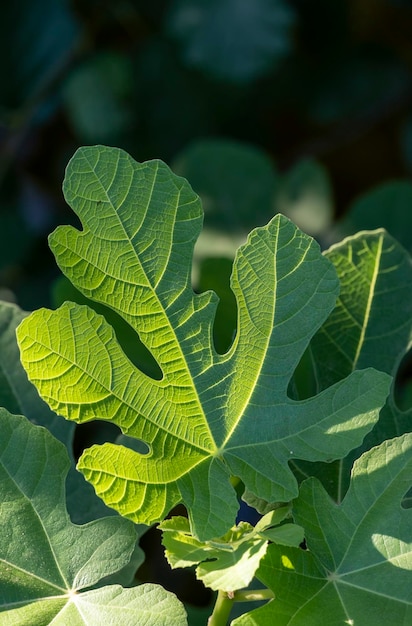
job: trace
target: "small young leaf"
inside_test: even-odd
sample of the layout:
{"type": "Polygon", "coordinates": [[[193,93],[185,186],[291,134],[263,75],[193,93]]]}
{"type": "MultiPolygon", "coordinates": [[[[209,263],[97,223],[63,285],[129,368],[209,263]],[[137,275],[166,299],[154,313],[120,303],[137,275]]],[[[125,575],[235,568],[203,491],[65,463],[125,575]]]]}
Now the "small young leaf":
{"type": "Polygon", "coordinates": [[[64,446],[43,427],[33,426],[25,417],[12,415],[2,408],[0,412],[0,512],[1,525],[0,542],[0,622],[5,625],[26,626],[34,624],[64,626],[68,624],[95,626],[108,623],[121,626],[142,623],[162,626],[186,624],[183,607],[172,595],[153,585],[124,589],[117,584],[90,590],[106,577],[117,572],[127,564],[135,548],[136,532],[132,523],[117,516],[101,519],[83,526],[71,524],[65,506],[64,480],[69,466],[69,460],[64,446]]]}
{"type": "Polygon", "coordinates": [[[383,228],[372,232],[361,232],[330,248],[325,255],[334,265],[340,279],[341,289],[335,309],[312,340],[313,360],[316,364],[316,377],[319,389],[323,389],[343,378],[356,369],[374,366],[395,376],[400,359],[412,343],[412,299],[409,295],[412,276],[412,258],[383,228]]]}
{"type": "Polygon", "coordinates": [[[294,524],[285,524],[278,527],[269,529],[264,533],[264,536],[271,541],[279,545],[288,546],[299,546],[303,542],[304,538],[304,532],[302,527],[298,525],[294,524]]]}
{"type": "Polygon", "coordinates": [[[238,626],[287,626],[317,626],[322,623],[339,626],[350,624],[368,626],[385,623],[406,626],[412,622],[412,511],[401,508],[400,501],[412,484],[412,433],[386,442],[366,453],[354,464],[349,491],[341,505],[336,505],[329,497],[319,482],[312,477],[302,484],[299,497],[294,506],[294,516],[297,522],[304,525],[308,550],[270,546],[256,576],[277,595],[274,601],[232,622],[238,626]]]}
{"type": "Polygon", "coordinates": [[[266,552],[268,540],[252,533],[253,527],[242,521],[235,531],[237,539],[236,543],[231,541],[233,537],[231,532],[225,543],[224,537],[217,545],[211,545],[213,542],[200,542],[191,535],[188,521],[182,518],[175,517],[171,520],[167,520],[161,524],[160,528],[163,532],[163,543],[166,548],[166,556],[169,563],[173,568],[196,566],[196,577],[202,581],[207,586],[215,590],[235,591],[248,585],[252,579],[260,561],[266,552]],[[170,521],[176,522],[172,527],[170,521]]]}
{"type": "Polygon", "coordinates": [[[276,216],[267,226],[254,230],[235,256],[231,284],[238,306],[237,334],[227,354],[217,354],[212,339],[216,297],[210,292],[195,295],[189,282],[193,247],[201,227],[202,212],[199,200],[185,180],[174,175],[164,163],[155,161],[139,164],[121,150],[99,147],[81,148],[69,164],[64,185],[65,196],[84,224],[82,232],[72,227],[60,227],[50,236],[50,243],[61,269],[88,298],[96,299],[116,310],[139,335],[162,369],[162,380],[154,380],[132,365],[121,350],[108,323],[88,307],[65,303],[58,311],[39,310],[23,321],[17,332],[24,366],[40,393],[58,414],[81,423],[97,418],[112,420],[130,437],[145,441],[147,455],[113,444],[91,447],[82,454],[78,467],[107,504],[134,521],[149,524],[161,520],[176,503],[183,501],[188,510],[193,534],[201,541],[224,535],[233,524],[239,504],[229,476],[238,476],[250,491],[269,502],[288,502],[298,494],[297,483],[288,465],[290,459],[331,460],[345,456],[371,429],[389,390],[390,376],[373,370],[358,371],[312,398],[299,402],[288,398],[288,383],[308,343],[335,304],[339,284],[332,264],[321,254],[318,245],[283,216],[276,216]]]}
{"type": "Polygon", "coordinates": [[[266,552],[269,540],[274,541],[278,539],[280,544],[297,546],[303,541],[303,529],[295,524],[287,523],[280,526],[272,527],[281,522],[290,511],[290,507],[284,506],[276,512],[271,512],[266,516],[254,527],[246,522],[241,522],[230,530],[224,537],[206,542],[201,542],[191,535],[188,519],[176,516],[161,523],[159,527],[162,531],[166,557],[172,568],[196,566],[196,576],[207,586],[215,590],[223,590],[229,592],[244,588],[249,585],[261,560],[266,552]]]}

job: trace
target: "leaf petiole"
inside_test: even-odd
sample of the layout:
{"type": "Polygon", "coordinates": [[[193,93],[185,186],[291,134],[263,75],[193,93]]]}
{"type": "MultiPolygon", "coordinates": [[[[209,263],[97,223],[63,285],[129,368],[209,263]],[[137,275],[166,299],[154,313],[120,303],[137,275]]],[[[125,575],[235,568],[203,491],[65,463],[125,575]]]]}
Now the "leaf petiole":
{"type": "Polygon", "coordinates": [[[240,590],[229,593],[225,591],[219,590],[217,596],[213,612],[208,621],[208,626],[226,626],[234,602],[251,602],[268,600],[273,599],[275,595],[272,590],[265,588],[264,589],[252,590],[240,590]]]}
{"type": "Polygon", "coordinates": [[[233,604],[234,600],[232,594],[228,594],[226,591],[219,590],[217,596],[216,601],[212,615],[208,618],[208,626],[226,626],[233,604]]]}

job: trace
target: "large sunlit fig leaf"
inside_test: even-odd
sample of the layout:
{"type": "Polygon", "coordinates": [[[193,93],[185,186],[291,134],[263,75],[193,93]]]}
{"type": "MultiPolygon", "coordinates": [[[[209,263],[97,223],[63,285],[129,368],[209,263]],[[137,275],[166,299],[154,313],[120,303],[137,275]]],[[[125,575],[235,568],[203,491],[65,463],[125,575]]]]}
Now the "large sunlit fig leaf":
{"type": "Polygon", "coordinates": [[[76,624],[88,626],[106,624],[119,625],[144,623],[156,625],[185,624],[184,609],[174,596],[155,586],[145,586],[125,589],[119,585],[106,585],[107,577],[118,572],[127,565],[135,549],[137,537],[133,523],[118,516],[112,516],[80,526],[72,524],[66,511],[64,482],[70,463],[65,447],[44,428],[31,424],[25,417],[13,415],[1,407],[0,415],[0,623],[5,626],[58,625],[76,624]]]}
{"type": "Polygon", "coordinates": [[[412,433],[387,441],[367,452],[354,465],[348,492],[340,506],[331,500],[317,479],[311,478],[302,484],[299,497],[294,504],[294,519],[305,528],[307,550],[270,546],[256,576],[277,594],[275,600],[233,622],[237,626],[317,626],[322,623],[335,626],[355,625],[370,626],[386,623],[398,626],[408,626],[412,621],[412,511],[403,509],[400,504],[403,496],[412,484],[412,433]]]}
{"type": "Polygon", "coordinates": [[[69,163],[64,184],[65,196],[83,223],[83,230],[61,226],[50,236],[50,245],[62,270],[83,294],[112,307],[133,327],[162,370],[162,379],[153,379],[138,369],[125,357],[108,322],[88,307],[67,302],[56,311],[41,309],[24,320],[17,331],[24,367],[41,394],[57,413],[81,423],[98,418],[114,421],[128,437],[146,442],[147,455],[110,443],[86,449],[77,465],[106,503],[134,521],[148,524],[162,519],[175,504],[183,501],[189,511],[192,531],[201,541],[224,535],[234,523],[238,504],[229,476],[239,476],[249,490],[267,501],[291,501],[298,493],[297,483],[288,463],[291,459],[330,460],[344,456],[360,443],[375,422],[389,390],[390,376],[371,369],[355,372],[317,396],[300,402],[288,398],[289,380],[311,338],[333,308],[340,287],[332,264],[321,254],[318,245],[283,216],[276,216],[267,226],[254,230],[235,256],[231,284],[238,305],[237,334],[227,354],[217,354],[212,339],[217,297],[211,292],[194,294],[190,282],[192,252],[203,221],[200,200],[185,180],[175,175],[160,160],[139,164],[121,150],[102,147],[81,148],[69,163]]]}
{"type": "Polygon", "coordinates": [[[72,447],[75,428],[75,424],[64,420],[54,412],[50,408],[39,395],[36,389],[30,382],[25,371],[20,362],[20,354],[16,338],[16,328],[28,314],[16,305],[6,302],[0,302],[0,406],[5,408],[12,413],[25,415],[33,424],[44,426],[60,441],[65,444],[71,463],[66,482],[67,502],[68,511],[73,522],[82,523],[110,514],[112,511],[105,506],[101,499],[97,498],[92,488],[76,470],[72,447]]]}
{"type": "MultiPolygon", "coordinates": [[[[312,340],[309,349],[309,356],[314,374],[314,391],[318,392],[341,380],[354,370],[369,367],[377,367],[396,378],[400,362],[412,345],[412,259],[405,249],[383,229],[370,232],[362,232],[330,248],[324,255],[334,264],[340,279],[341,289],[335,309],[312,340]]],[[[393,388],[381,413],[379,421],[365,439],[361,447],[353,450],[346,458],[329,465],[307,466],[303,463],[298,463],[299,471],[303,476],[315,473],[330,493],[339,503],[348,487],[350,472],[353,462],[363,451],[388,439],[412,430],[412,412],[402,410],[396,405],[393,388]]],[[[309,371],[305,366],[304,371],[307,380],[309,371]]]]}

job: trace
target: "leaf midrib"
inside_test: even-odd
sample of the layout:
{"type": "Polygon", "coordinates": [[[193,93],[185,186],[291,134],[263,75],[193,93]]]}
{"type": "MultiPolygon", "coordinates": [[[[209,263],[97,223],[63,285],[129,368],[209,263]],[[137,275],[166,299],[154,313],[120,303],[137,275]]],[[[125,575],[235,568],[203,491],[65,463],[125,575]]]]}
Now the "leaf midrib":
{"type": "MultiPolygon", "coordinates": [[[[393,483],[395,483],[399,480],[399,476],[403,473],[410,462],[407,461],[401,469],[393,478],[393,479],[386,483],[384,490],[380,492],[380,494],[377,498],[365,511],[357,523],[356,529],[351,538],[336,570],[338,572],[340,567],[344,564],[346,558],[358,533],[366,518],[370,515],[371,511],[377,507],[381,499],[385,497],[387,492],[391,487],[393,483]]],[[[346,497],[341,506],[345,511],[352,503],[349,498],[349,503],[345,502],[346,497]]],[[[347,572],[342,572],[342,576],[347,572]]],[[[386,558],[384,562],[388,562],[386,558]]],[[[348,575],[351,571],[349,569],[348,575]]],[[[351,496],[350,492],[347,493],[351,496]]]]}
{"type": "MultiPolygon", "coordinates": [[[[44,524],[42,519],[32,501],[27,495],[15,478],[15,476],[11,475],[7,467],[1,458],[3,468],[10,480],[16,487],[21,495],[29,505],[30,508],[34,513],[38,520],[47,540],[47,543],[50,549],[50,552],[53,557],[57,570],[59,573],[63,582],[66,586],[66,589],[60,587],[43,579],[38,576],[34,575],[38,580],[44,581],[47,585],[59,590],[66,592],[70,588],[67,579],[62,570],[51,541],[49,533],[44,524]]],[[[33,575],[29,572],[19,567],[13,565],[13,567],[29,575],[33,575]]],[[[43,466],[42,472],[43,474],[45,468],[43,466]]],[[[3,558],[2,562],[6,562],[3,558]]],[[[6,447],[4,451],[8,448],[6,447]]]]}
{"type": "MultiPolygon", "coordinates": [[[[220,448],[225,449],[227,444],[232,437],[245,412],[256,389],[256,384],[259,379],[262,368],[265,362],[265,360],[272,333],[270,332],[267,336],[265,344],[265,348],[262,352],[263,356],[260,363],[260,367],[256,369],[253,385],[251,383],[249,391],[237,418],[228,432],[220,448]]],[[[278,285],[277,274],[277,254],[279,239],[279,234],[280,226],[276,230],[272,256],[273,262],[273,266],[274,278],[273,282],[274,286],[273,295],[272,322],[272,330],[274,326],[278,285]]],[[[239,335],[238,333],[229,354],[229,358],[235,360],[238,351],[239,339],[239,335]]],[[[246,308],[248,314],[249,316],[249,312],[246,308]]]]}
{"type": "Polygon", "coordinates": [[[383,240],[383,236],[381,235],[378,240],[378,249],[375,258],[374,268],[372,276],[368,295],[368,299],[365,311],[364,318],[354,359],[352,367],[352,371],[356,369],[364,343],[373,302],[375,293],[375,289],[378,278],[382,254],[383,240]]]}
{"type": "MultiPolygon", "coordinates": [[[[54,589],[63,592],[56,597],[62,598],[70,589],[69,587],[65,588],[61,587],[38,575],[33,572],[26,570],[12,562],[5,559],[0,559],[0,563],[5,564],[7,567],[11,567],[12,569],[22,573],[28,577],[28,578],[37,580],[46,586],[52,589],[54,589]]],[[[15,604],[17,605],[35,601],[37,598],[30,598],[30,600],[21,600],[15,603],[1,604],[1,611],[5,607],[15,604]]],[[[48,596],[38,596],[39,601],[50,597],[48,596]]],[[[56,563],[58,565],[57,560],[56,563]]]]}
{"type": "MultiPolygon", "coordinates": [[[[159,307],[163,314],[174,340],[175,345],[179,353],[187,375],[192,384],[193,391],[211,442],[213,442],[213,449],[207,449],[193,443],[193,441],[188,441],[182,437],[170,432],[152,420],[148,420],[166,432],[190,444],[195,448],[199,449],[212,455],[217,449],[208,421],[204,412],[194,380],[188,368],[187,363],[181,348],[180,343],[177,339],[175,331],[163,306],[156,291],[151,284],[143,267],[139,257],[109,196],[109,191],[110,187],[106,190],[97,173],[95,168],[87,157],[86,152],[84,156],[89,166],[106,197],[107,201],[113,212],[133,252],[142,273],[145,278],[148,285],[155,297],[159,307]]],[[[156,182],[159,166],[159,161],[151,161],[156,168],[152,178],[152,186],[148,195],[148,200],[144,212],[146,215],[156,182]]],[[[114,170],[111,185],[113,182],[117,172],[120,155],[117,153],[117,162],[114,170]]],[[[181,189],[177,189],[177,198],[180,199],[181,189]]],[[[123,204],[128,194],[124,196],[122,203],[123,204]]],[[[132,185],[130,180],[128,193],[132,185]]],[[[136,170],[133,166],[133,176],[136,170]]],[[[146,415],[144,419],[149,419],[146,415]]],[[[99,152],[98,159],[101,157],[99,152]]],[[[171,257],[169,252],[168,258],[171,257]]],[[[177,199],[176,208],[178,205],[177,199]]]]}
{"type": "MultiPolygon", "coordinates": [[[[274,278],[273,282],[275,286],[273,292],[272,323],[271,330],[267,335],[264,349],[262,351],[262,357],[259,368],[256,369],[256,374],[254,378],[254,384],[251,385],[249,393],[237,417],[227,435],[221,447],[225,448],[243,417],[250,403],[251,398],[255,392],[261,373],[266,361],[269,345],[272,339],[272,336],[277,327],[276,320],[276,307],[278,292],[278,288],[281,280],[278,280],[277,256],[279,243],[280,233],[282,226],[279,220],[279,224],[275,234],[273,249],[270,250],[273,261],[273,272],[274,278]]],[[[304,262],[311,248],[310,244],[306,246],[302,257],[289,273],[290,274],[294,273],[304,262]]],[[[238,344],[238,339],[236,339],[229,353],[229,358],[235,358],[238,344]]],[[[256,445],[256,442],[250,444],[242,443],[240,447],[246,447],[256,445]]],[[[285,394],[285,399],[280,404],[284,404],[285,400],[290,400],[285,394]]],[[[292,245],[291,244],[295,236],[289,240],[288,245],[292,245]]],[[[305,430],[313,427],[313,425],[309,425],[305,430]]],[[[271,408],[275,408],[275,403],[271,408]]],[[[282,280],[286,277],[283,275],[282,280]]],[[[293,401],[291,404],[295,404],[293,401]]]]}
{"type": "Polygon", "coordinates": [[[386,594],[379,591],[374,590],[370,588],[359,585],[355,585],[346,580],[339,579],[339,581],[334,583],[335,587],[341,585],[353,588],[375,596],[377,596],[391,600],[392,602],[396,602],[408,605],[412,605],[412,601],[408,602],[407,600],[392,596],[386,594]]]}

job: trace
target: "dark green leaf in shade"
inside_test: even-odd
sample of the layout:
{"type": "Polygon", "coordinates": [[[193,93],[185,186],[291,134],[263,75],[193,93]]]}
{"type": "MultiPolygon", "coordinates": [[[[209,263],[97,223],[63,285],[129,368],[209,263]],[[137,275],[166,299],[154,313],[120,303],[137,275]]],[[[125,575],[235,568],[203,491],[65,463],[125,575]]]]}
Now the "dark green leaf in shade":
{"type": "Polygon", "coordinates": [[[96,55],[74,69],[65,82],[63,93],[63,102],[70,122],[78,138],[85,143],[113,143],[120,140],[132,127],[132,112],[127,101],[133,78],[129,59],[124,55],[106,52],[96,55]]]}
{"type": "Polygon", "coordinates": [[[19,324],[28,314],[22,310],[16,305],[5,302],[0,302],[0,405],[13,413],[25,415],[33,424],[44,426],[60,441],[65,445],[71,461],[71,465],[67,479],[67,506],[72,522],[83,523],[112,513],[96,495],[90,486],[75,469],[75,461],[73,455],[73,441],[75,425],[63,419],[50,409],[28,378],[26,373],[21,364],[19,351],[16,336],[16,329],[19,324]]]}
{"type": "Polygon", "coordinates": [[[64,626],[69,623],[78,626],[109,624],[121,626],[143,623],[162,626],[186,624],[183,606],[170,594],[155,586],[144,586],[125,589],[118,585],[102,586],[104,580],[126,566],[135,550],[137,535],[132,523],[118,516],[111,516],[79,527],[70,521],[65,506],[65,479],[70,463],[65,447],[44,428],[32,425],[25,417],[13,415],[0,408],[0,516],[1,522],[0,545],[0,622],[6,626],[53,625],[64,626]]]}
{"type": "Polygon", "coordinates": [[[338,507],[315,478],[310,478],[302,484],[299,497],[294,504],[293,513],[295,520],[305,528],[307,550],[270,546],[256,575],[261,582],[274,591],[276,598],[266,605],[235,620],[232,626],[318,626],[321,622],[333,626],[374,626],[385,623],[400,626],[408,626],[412,620],[412,511],[401,508],[400,503],[412,480],[412,433],[383,443],[366,453],[355,462],[347,495],[338,507]]]}
{"type": "MultiPolygon", "coordinates": [[[[371,125],[376,124],[376,118],[387,103],[401,99],[408,87],[408,70],[399,59],[376,48],[372,51],[366,47],[353,46],[353,40],[347,39],[333,51],[330,44],[321,63],[312,64],[313,71],[309,78],[310,82],[307,88],[309,99],[306,106],[316,123],[325,125],[339,122],[343,125],[342,132],[350,133],[360,125],[364,132],[371,125]]],[[[341,21],[345,23],[345,17],[340,14],[341,21]]],[[[325,7],[321,7],[325,16],[325,7]]],[[[342,4],[345,12],[345,1],[342,4]]],[[[339,7],[335,15],[339,15],[339,7]]]]}

